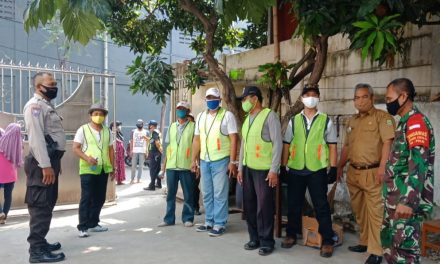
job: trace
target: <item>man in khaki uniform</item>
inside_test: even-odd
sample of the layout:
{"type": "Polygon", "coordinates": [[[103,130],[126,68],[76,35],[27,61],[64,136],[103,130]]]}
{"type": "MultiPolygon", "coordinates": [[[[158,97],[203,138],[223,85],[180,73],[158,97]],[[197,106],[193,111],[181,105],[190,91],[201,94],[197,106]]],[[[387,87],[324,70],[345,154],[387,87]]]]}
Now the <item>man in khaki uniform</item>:
{"type": "Polygon", "coordinates": [[[394,137],[395,125],[394,119],[386,112],[375,108],[373,104],[374,102],[374,96],[372,87],[368,84],[358,84],[355,88],[354,104],[359,113],[354,115],[348,122],[345,141],[338,168],[338,181],[342,180],[342,171],[348,161],[350,164],[347,174],[347,183],[351,198],[351,205],[356,217],[356,220],[360,227],[360,236],[359,245],[349,247],[348,249],[353,252],[363,252],[367,251],[371,254],[365,263],[369,264],[382,263],[382,249],[380,241],[380,231],[383,217],[382,184],[385,171],[385,165],[389,154],[392,141],[394,137]]]}

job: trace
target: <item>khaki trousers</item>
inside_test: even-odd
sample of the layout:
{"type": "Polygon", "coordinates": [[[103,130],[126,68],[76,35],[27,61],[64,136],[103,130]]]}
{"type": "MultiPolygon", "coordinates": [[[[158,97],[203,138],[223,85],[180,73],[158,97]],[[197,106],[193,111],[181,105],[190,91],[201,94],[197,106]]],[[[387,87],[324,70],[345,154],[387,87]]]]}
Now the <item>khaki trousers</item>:
{"type": "Polygon", "coordinates": [[[366,170],[358,170],[350,166],[349,166],[347,174],[347,183],[351,199],[352,210],[355,214],[356,220],[360,228],[360,237],[359,244],[368,247],[367,251],[371,254],[382,256],[383,252],[381,244],[380,232],[382,224],[384,208],[383,206],[382,189],[382,184],[377,184],[375,179],[377,170],[377,168],[366,170]]]}

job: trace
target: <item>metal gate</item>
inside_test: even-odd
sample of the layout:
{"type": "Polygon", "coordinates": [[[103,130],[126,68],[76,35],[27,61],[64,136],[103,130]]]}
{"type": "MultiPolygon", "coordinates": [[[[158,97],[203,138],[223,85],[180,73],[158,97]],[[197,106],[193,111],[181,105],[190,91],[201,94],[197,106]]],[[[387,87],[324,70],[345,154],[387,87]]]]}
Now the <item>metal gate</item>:
{"type": "MultiPolygon", "coordinates": [[[[27,64],[23,65],[20,61],[17,65],[11,61],[7,63],[0,59],[0,92],[1,96],[0,107],[0,127],[5,128],[9,123],[16,122],[23,122],[23,108],[26,103],[34,94],[34,89],[32,83],[32,76],[38,72],[49,72],[53,74],[58,83],[59,91],[59,96],[53,102],[56,107],[57,111],[63,118],[63,126],[66,132],[67,145],[66,146],[66,152],[62,160],[62,175],[60,175],[58,204],[70,204],[79,202],[80,194],[80,183],[78,171],[78,159],[71,151],[73,138],[76,131],[80,126],[88,121],[88,110],[90,105],[98,101],[104,103],[108,108],[109,88],[110,84],[115,95],[116,82],[115,75],[103,73],[88,72],[77,69],[68,68],[68,69],[54,67],[27,64]]],[[[22,167],[19,171],[19,178],[15,185],[13,196],[13,208],[20,208],[24,207],[25,181],[25,175],[22,167]]],[[[115,186],[109,183],[107,193],[107,200],[111,201],[115,200],[115,186]]],[[[24,145],[25,149],[24,153],[28,154],[28,144],[25,130],[23,130],[25,141],[24,145]]],[[[115,96],[112,96],[113,100],[113,117],[115,117],[115,96]]]]}

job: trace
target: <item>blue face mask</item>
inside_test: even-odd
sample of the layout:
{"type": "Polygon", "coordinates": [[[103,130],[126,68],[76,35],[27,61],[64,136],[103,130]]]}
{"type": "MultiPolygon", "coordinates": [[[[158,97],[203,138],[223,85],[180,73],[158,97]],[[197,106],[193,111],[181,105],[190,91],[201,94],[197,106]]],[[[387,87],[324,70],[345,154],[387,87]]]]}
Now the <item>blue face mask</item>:
{"type": "Polygon", "coordinates": [[[186,110],[178,109],[177,108],[176,113],[177,118],[178,118],[182,119],[186,117],[187,113],[187,112],[186,110]]]}
{"type": "Polygon", "coordinates": [[[220,101],[219,99],[213,99],[215,100],[210,100],[206,101],[207,103],[207,108],[210,110],[215,110],[219,107],[220,101]]]}

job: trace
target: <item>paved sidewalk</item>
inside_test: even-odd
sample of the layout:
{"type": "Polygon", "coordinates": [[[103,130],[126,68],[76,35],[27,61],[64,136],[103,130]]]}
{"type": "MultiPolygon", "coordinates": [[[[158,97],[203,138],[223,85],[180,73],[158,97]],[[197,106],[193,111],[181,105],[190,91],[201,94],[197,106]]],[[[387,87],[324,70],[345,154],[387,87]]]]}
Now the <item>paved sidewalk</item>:
{"type": "MultiPolygon", "coordinates": [[[[356,254],[348,251],[346,246],[356,244],[356,236],[346,233],[344,245],[337,248],[333,257],[329,259],[319,257],[319,250],[298,245],[289,250],[280,248],[281,239],[276,239],[276,249],[272,255],[265,257],[259,256],[257,251],[244,251],[243,246],[248,240],[246,225],[239,214],[230,215],[227,231],[223,236],[216,238],[209,237],[207,233],[197,233],[194,227],[188,228],[184,227],[180,220],[181,204],[177,206],[177,222],[176,226],[157,228],[157,224],[161,222],[165,209],[165,197],[162,190],[151,192],[142,190],[146,183],[118,186],[118,199],[117,204],[103,209],[101,219],[102,225],[109,228],[109,232],[99,233],[91,233],[90,238],[78,238],[76,227],[78,219],[77,210],[68,210],[55,212],[48,238],[50,242],[60,241],[67,259],[63,263],[127,263],[132,264],[155,263],[159,264],[168,263],[207,263],[211,264],[236,263],[242,264],[247,263],[287,263],[291,264],[334,263],[349,264],[364,263],[368,254],[356,254]]],[[[0,227],[0,248],[1,264],[19,264],[28,263],[28,246],[26,239],[28,232],[28,216],[12,216],[6,225],[0,227]]],[[[196,223],[203,223],[204,215],[196,216],[196,223]]],[[[433,263],[428,260],[423,263],[433,263]]]]}

